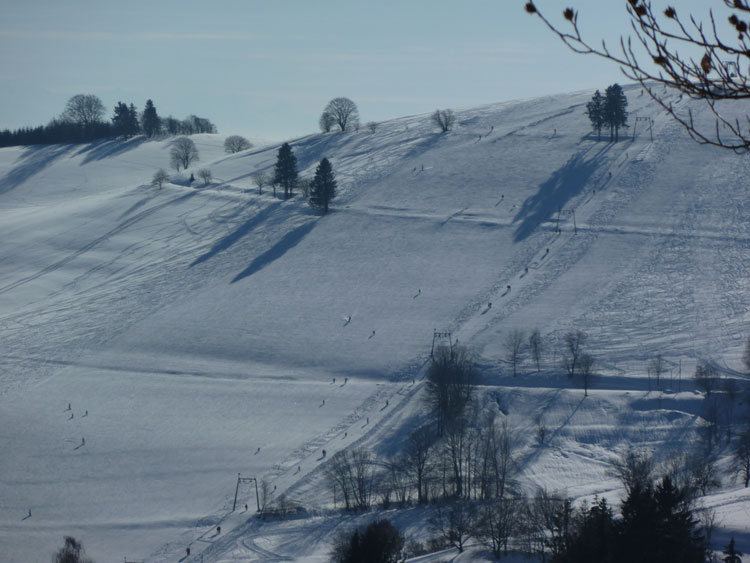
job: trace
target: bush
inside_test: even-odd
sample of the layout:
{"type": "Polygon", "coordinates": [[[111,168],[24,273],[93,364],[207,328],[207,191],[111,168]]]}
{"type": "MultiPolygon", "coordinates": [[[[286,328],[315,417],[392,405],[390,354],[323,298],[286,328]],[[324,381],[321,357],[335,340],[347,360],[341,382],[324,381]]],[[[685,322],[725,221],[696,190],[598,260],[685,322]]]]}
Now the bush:
{"type": "Polygon", "coordinates": [[[64,539],[64,546],[58,550],[53,557],[53,563],[92,563],[92,560],[85,556],[85,551],[81,542],[70,536],[66,536],[64,539]]]}
{"type": "Polygon", "coordinates": [[[228,137],[227,137],[224,143],[224,151],[231,154],[252,148],[253,145],[246,138],[239,135],[233,135],[228,137]]]}
{"type": "Polygon", "coordinates": [[[159,169],[154,175],[152,179],[151,185],[160,189],[162,188],[163,183],[169,181],[169,177],[164,169],[159,169]]]}

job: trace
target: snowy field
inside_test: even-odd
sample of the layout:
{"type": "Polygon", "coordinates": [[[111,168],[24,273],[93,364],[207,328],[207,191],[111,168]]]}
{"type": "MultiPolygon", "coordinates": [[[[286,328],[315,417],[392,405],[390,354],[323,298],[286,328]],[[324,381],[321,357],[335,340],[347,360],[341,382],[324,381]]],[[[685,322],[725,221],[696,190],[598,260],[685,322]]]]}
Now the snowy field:
{"type": "MultiPolygon", "coordinates": [[[[473,350],[482,369],[482,401],[493,403],[526,438],[521,449],[522,485],[563,491],[578,499],[600,494],[617,501],[622,492],[607,468],[627,448],[649,448],[661,461],[686,448],[701,426],[701,398],[690,379],[697,361],[710,361],[724,375],[744,384],[740,356],[750,328],[750,202],[747,196],[748,157],[696,145],[636,87],[626,87],[631,115],[653,117],[654,142],[643,128],[625,131],[620,143],[595,142],[583,111],[591,91],[456,111],[456,129],[439,135],[424,114],[381,123],[375,131],[308,136],[291,142],[303,174],[310,177],[320,157],[329,157],[339,178],[339,195],[329,216],[319,216],[299,197],[285,202],[253,187],[252,173],[273,168],[278,145],[262,145],[231,156],[222,153],[223,135],[194,135],[201,161],[191,169],[210,168],[215,179],[209,186],[177,180],[159,189],[147,185],[155,170],[168,165],[170,141],[108,141],[76,146],[0,148],[0,322],[4,359],[0,377],[0,544],[7,562],[47,562],[67,534],[79,538],[96,562],[181,560],[190,545],[195,561],[307,560],[324,561],[336,528],[353,523],[334,511],[320,478],[324,457],[354,442],[389,455],[424,412],[420,402],[423,373],[435,329],[446,330],[473,350]],[[307,518],[261,524],[251,517],[255,494],[249,484],[240,489],[238,512],[231,512],[238,473],[264,479],[310,510],[307,518]],[[598,373],[589,397],[560,370],[562,335],[570,329],[586,330],[598,373]],[[546,345],[541,374],[527,361],[515,379],[505,361],[503,339],[512,329],[540,329],[546,345]],[[664,392],[649,391],[645,365],[658,353],[669,365],[664,392]],[[553,437],[543,448],[533,442],[535,419],[542,416],[553,437]]],[[[750,552],[750,494],[730,477],[727,448],[721,449],[724,486],[703,501],[719,515],[718,546],[734,535],[742,552],[750,552]]],[[[416,508],[390,517],[409,533],[424,533],[424,514],[416,508]]],[[[709,120],[700,104],[674,98],[678,108],[693,104],[698,119],[709,120]]]]}

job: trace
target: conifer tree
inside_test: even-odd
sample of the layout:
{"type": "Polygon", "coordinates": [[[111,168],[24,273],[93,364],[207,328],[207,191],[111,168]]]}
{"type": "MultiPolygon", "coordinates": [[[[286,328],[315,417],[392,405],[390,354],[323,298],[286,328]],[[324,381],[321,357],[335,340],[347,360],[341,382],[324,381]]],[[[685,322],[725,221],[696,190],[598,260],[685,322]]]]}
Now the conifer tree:
{"type": "Polygon", "coordinates": [[[735,546],[735,541],[732,536],[729,543],[726,547],[724,551],[722,552],[724,556],[721,561],[724,563],[742,563],[742,552],[738,551],[735,546]]]}
{"type": "Polygon", "coordinates": [[[280,148],[278,152],[276,166],[275,164],[274,184],[281,185],[284,189],[284,198],[288,199],[292,193],[297,180],[298,175],[296,166],[297,162],[296,156],[294,155],[290,146],[288,143],[284,143],[280,148]]]}
{"type": "Polygon", "coordinates": [[[627,118],[628,114],[626,109],[628,104],[627,98],[624,93],[622,87],[617,84],[613,84],[607,88],[605,92],[604,109],[604,123],[610,127],[610,141],[618,142],[618,133],[620,127],[627,127],[627,118]]]}
{"type": "Polygon", "coordinates": [[[160,125],[160,121],[155,106],[150,98],[146,103],[142,118],[142,128],[145,135],[150,138],[159,133],[160,125]]]}
{"type": "Polygon", "coordinates": [[[137,135],[140,131],[140,125],[138,119],[138,113],[136,108],[132,102],[129,107],[128,115],[128,119],[126,129],[126,136],[132,136],[137,135]]]}
{"type": "Polygon", "coordinates": [[[323,158],[320,162],[316,170],[314,178],[311,184],[310,203],[314,206],[319,208],[323,207],[324,213],[327,213],[330,200],[336,196],[336,189],[337,183],[335,179],[335,174],[330,163],[327,158],[323,158]]]}
{"type": "Polygon", "coordinates": [[[597,133],[597,141],[601,141],[601,130],[605,122],[604,109],[604,99],[599,90],[596,91],[591,100],[586,105],[586,114],[590,120],[593,128],[597,133]]]}
{"type": "Polygon", "coordinates": [[[129,110],[128,106],[124,103],[118,101],[114,109],[114,114],[112,118],[113,127],[116,135],[122,135],[126,137],[128,136],[129,110]]]}

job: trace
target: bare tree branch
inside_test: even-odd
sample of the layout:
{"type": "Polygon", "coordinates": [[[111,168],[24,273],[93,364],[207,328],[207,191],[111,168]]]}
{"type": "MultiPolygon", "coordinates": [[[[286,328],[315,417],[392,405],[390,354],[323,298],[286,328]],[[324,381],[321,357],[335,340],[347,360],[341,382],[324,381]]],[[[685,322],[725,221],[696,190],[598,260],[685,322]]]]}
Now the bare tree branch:
{"type": "Polygon", "coordinates": [[[684,127],[693,140],[699,143],[726,148],[739,153],[750,151],[750,119],[741,120],[722,115],[716,103],[725,100],[741,100],[750,98],[750,68],[743,68],[750,60],[750,37],[748,23],[739,17],[744,14],[750,14],[750,5],[747,0],[719,0],[730,13],[728,23],[737,38],[731,42],[725,41],[720,35],[715,14],[710,10],[707,25],[692,15],[681,16],[674,7],[669,7],[657,18],[649,0],[627,0],[625,6],[634,36],[620,37],[620,53],[612,53],[603,40],[599,48],[584,39],[578,24],[578,12],[571,8],[565,8],[563,16],[570,26],[568,32],[556,25],[538,9],[533,1],[528,1],[525,6],[527,12],[535,15],[575,53],[595,55],[618,64],[625,76],[641,84],[645,91],[675,120],[684,127]],[[703,100],[715,118],[715,126],[707,128],[696,123],[691,110],[681,114],[664,95],[657,92],[658,85],[675,89],[692,99],[703,100]],[[679,54],[679,46],[690,48],[702,54],[700,60],[679,54]],[[651,58],[652,65],[645,66],[636,54],[636,49],[642,49],[641,58],[651,58]]]}

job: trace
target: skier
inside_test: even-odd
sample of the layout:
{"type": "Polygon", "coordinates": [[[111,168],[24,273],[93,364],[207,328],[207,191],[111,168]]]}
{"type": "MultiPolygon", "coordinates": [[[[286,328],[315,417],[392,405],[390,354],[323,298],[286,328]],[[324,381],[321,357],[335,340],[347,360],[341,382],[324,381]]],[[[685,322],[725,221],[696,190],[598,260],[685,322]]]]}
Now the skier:
{"type": "Polygon", "coordinates": [[[491,309],[492,305],[492,302],[489,302],[488,305],[488,310],[491,309]]]}
{"type": "Polygon", "coordinates": [[[324,448],[322,451],[322,457],[324,457],[325,459],[326,455],[326,451],[324,448]]]}
{"type": "Polygon", "coordinates": [[[187,547],[186,550],[186,556],[189,557],[191,552],[190,547],[187,547]]]}
{"type": "Polygon", "coordinates": [[[70,420],[74,418],[74,414],[72,411],[68,420],[70,420]]]}
{"type": "Polygon", "coordinates": [[[345,377],[344,383],[345,385],[348,381],[348,377],[345,377]]]}
{"type": "Polygon", "coordinates": [[[71,407],[71,403],[69,403],[68,406],[67,410],[69,411],[72,410],[71,407]]]}
{"type": "Polygon", "coordinates": [[[81,446],[85,446],[85,438],[82,438],[82,441],[81,446]]]}
{"type": "Polygon", "coordinates": [[[510,291],[511,290],[511,286],[509,283],[507,286],[507,291],[510,291]]]}
{"type": "Polygon", "coordinates": [[[88,416],[88,412],[86,409],[85,412],[83,416],[84,417],[88,416]]]}

